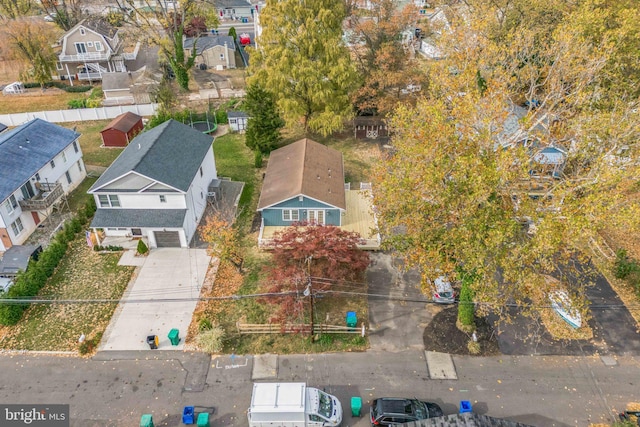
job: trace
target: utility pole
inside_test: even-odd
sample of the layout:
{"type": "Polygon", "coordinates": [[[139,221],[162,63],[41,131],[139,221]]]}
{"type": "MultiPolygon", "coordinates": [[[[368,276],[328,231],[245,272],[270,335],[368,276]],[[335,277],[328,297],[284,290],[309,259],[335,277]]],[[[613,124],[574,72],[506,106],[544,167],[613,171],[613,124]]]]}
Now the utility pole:
{"type": "Polygon", "coordinates": [[[314,297],[310,269],[311,264],[312,256],[306,258],[307,264],[307,287],[305,293],[308,291],[310,299],[310,332],[311,340],[313,343],[314,329],[314,297]]]}

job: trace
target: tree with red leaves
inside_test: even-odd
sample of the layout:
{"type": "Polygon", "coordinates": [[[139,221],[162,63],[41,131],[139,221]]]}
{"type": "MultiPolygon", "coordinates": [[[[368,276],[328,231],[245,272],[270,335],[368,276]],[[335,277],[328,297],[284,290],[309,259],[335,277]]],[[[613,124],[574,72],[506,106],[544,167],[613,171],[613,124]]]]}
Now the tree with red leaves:
{"type": "Polygon", "coordinates": [[[332,286],[351,281],[357,281],[362,279],[363,274],[370,262],[369,254],[356,247],[361,238],[357,233],[346,231],[334,226],[326,226],[318,225],[308,226],[304,223],[298,223],[279,232],[274,236],[273,247],[273,262],[267,268],[268,281],[266,291],[272,293],[292,292],[291,295],[268,298],[266,302],[279,306],[274,312],[271,320],[283,323],[298,322],[305,318],[304,309],[304,293],[308,286],[313,294],[331,290],[332,286]]]}

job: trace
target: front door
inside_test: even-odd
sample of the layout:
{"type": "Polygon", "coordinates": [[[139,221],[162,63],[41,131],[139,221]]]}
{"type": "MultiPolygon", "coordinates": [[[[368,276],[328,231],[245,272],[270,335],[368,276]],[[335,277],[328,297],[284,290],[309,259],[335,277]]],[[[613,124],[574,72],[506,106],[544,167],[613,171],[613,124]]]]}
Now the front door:
{"type": "Polygon", "coordinates": [[[12,248],[12,243],[6,228],[0,228],[0,239],[5,249],[5,250],[10,248],[11,246],[12,248]]]}
{"type": "Polygon", "coordinates": [[[30,182],[26,182],[21,188],[21,189],[24,199],[30,199],[34,197],[35,196],[35,192],[30,182]]]}
{"type": "Polygon", "coordinates": [[[38,225],[41,221],[37,212],[33,211],[31,211],[31,212],[35,225],[38,225]]]}
{"type": "Polygon", "coordinates": [[[323,210],[309,210],[308,213],[308,221],[313,224],[324,225],[325,221],[325,211],[323,210]]]}

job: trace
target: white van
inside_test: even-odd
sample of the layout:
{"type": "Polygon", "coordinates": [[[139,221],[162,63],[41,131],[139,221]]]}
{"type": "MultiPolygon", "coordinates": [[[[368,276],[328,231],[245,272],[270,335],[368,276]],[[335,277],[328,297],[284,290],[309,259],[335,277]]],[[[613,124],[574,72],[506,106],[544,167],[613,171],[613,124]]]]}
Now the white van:
{"type": "Polygon", "coordinates": [[[336,397],[315,388],[307,387],[305,383],[254,383],[251,405],[248,411],[249,427],[338,427],[342,420],[342,406],[336,397]]]}

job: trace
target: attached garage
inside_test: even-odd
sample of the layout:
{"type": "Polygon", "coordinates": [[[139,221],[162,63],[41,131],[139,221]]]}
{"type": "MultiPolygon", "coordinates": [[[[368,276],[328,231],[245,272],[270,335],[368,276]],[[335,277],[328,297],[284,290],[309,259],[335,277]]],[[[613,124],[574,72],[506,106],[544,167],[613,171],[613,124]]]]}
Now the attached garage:
{"type": "Polygon", "coordinates": [[[181,247],[180,235],[179,231],[153,231],[157,247],[181,247]]]}

